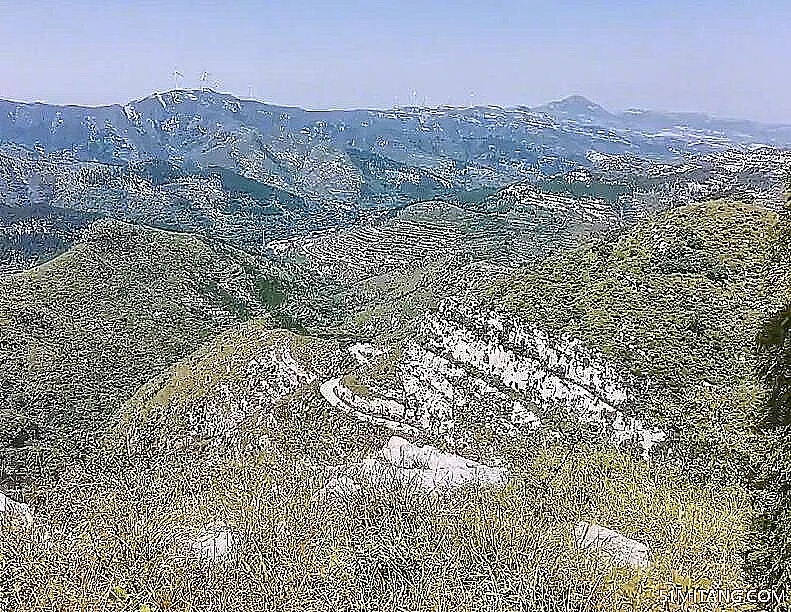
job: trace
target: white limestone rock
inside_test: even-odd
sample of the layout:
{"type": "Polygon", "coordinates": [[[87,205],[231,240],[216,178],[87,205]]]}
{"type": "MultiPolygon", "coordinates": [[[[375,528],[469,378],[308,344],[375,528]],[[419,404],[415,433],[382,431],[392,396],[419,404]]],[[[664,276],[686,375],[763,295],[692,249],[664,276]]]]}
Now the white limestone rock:
{"type": "Polygon", "coordinates": [[[212,561],[218,561],[229,555],[238,544],[237,539],[232,530],[225,524],[220,522],[205,526],[199,533],[196,539],[191,542],[190,546],[193,552],[198,556],[207,558],[212,561]]]}
{"type": "Polygon", "coordinates": [[[369,343],[356,343],[348,348],[348,350],[355,359],[360,365],[369,365],[373,359],[387,352],[369,343]]]}
{"type": "Polygon", "coordinates": [[[528,427],[531,430],[537,430],[541,425],[541,420],[532,410],[528,410],[521,401],[514,401],[510,420],[513,425],[520,425],[528,427]]]}
{"type": "Polygon", "coordinates": [[[28,504],[15,501],[0,492],[0,522],[4,519],[19,520],[23,523],[25,527],[31,527],[33,523],[33,514],[28,504]]]}
{"type": "Polygon", "coordinates": [[[651,565],[649,546],[627,537],[614,530],[595,524],[584,521],[579,521],[574,528],[575,542],[581,549],[600,550],[608,554],[616,565],[624,567],[639,568],[647,568],[651,565]]]}
{"type": "Polygon", "coordinates": [[[269,346],[242,362],[229,361],[224,365],[228,374],[243,373],[243,379],[219,383],[210,390],[209,401],[203,402],[200,408],[191,410],[185,415],[187,433],[184,438],[174,440],[170,443],[176,450],[188,447],[194,440],[209,439],[212,445],[218,447],[236,448],[240,443],[240,433],[243,422],[252,414],[260,413],[302,386],[315,380],[315,375],[295,359],[287,346],[269,346]]]}
{"type": "Polygon", "coordinates": [[[451,436],[455,426],[455,414],[458,409],[467,406],[470,399],[461,386],[467,375],[464,370],[454,366],[446,359],[426,350],[412,342],[407,348],[405,362],[400,369],[401,379],[406,403],[410,414],[414,414],[418,425],[422,429],[447,438],[451,436]]]}
{"type": "Polygon", "coordinates": [[[502,467],[490,467],[454,454],[444,453],[432,446],[417,446],[402,438],[393,435],[382,451],[382,455],[391,465],[403,480],[416,483],[429,492],[438,489],[457,487],[470,482],[479,484],[502,485],[507,481],[507,470],[502,467]]]}
{"type": "Polygon", "coordinates": [[[580,341],[565,335],[555,338],[540,329],[520,321],[518,317],[480,309],[478,305],[448,299],[441,304],[438,312],[427,315],[422,325],[423,331],[437,352],[448,357],[454,362],[464,364],[518,392],[543,409],[551,410],[554,405],[561,406],[584,421],[599,424],[608,430],[613,441],[618,444],[633,442],[641,447],[645,458],[667,436],[659,429],[646,427],[641,420],[625,416],[623,410],[629,400],[629,382],[599,354],[583,346],[580,341]]]}
{"type": "Polygon", "coordinates": [[[642,455],[645,460],[650,459],[650,452],[660,443],[667,439],[666,433],[657,428],[645,428],[640,420],[633,417],[625,417],[622,413],[618,412],[611,425],[613,430],[612,439],[618,444],[622,444],[627,442],[631,442],[642,448],[642,455]]]}
{"type": "Polygon", "coordinates": [[[422,494],[437,494],[467,484],[498,486],[504,485],[508,477],[507,468],[487,466],[457,455],[442,452],[432,446],[417,446],[398,436],[393,436],[377,456],[369,458],[359,463],[343,466],[335,466],[328,468],[332,477],[324,487],[312,495],[311,502],[325,502],[329,500],[347,498],[362,491],[361,483],[388,490],[398,487],[414,487],[422,494]]]}

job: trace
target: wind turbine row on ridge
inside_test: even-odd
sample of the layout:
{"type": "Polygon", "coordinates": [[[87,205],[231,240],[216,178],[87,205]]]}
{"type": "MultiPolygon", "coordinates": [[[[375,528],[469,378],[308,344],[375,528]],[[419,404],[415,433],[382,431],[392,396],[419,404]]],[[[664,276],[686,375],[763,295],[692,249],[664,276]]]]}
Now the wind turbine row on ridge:
{"type": "MultiPolygon", "coordinates": [[[[174,69],[172,75],[174,83],[174,88],[178,90],[183,88],[184,80],[184,74],[177,69],[174,69]]],[[[203,71],[199,79],[200,83],[200,88],[204,90],[208,88],[208,83],[210,82],[210,78],[213,74],[207,71],[203,71]]],[[[216,79],[211,82],[211,89],[218,90],[220,85],[220,81],[216,79]]],[[[252,86],[250,89],[252,95],[252,86]]]]}

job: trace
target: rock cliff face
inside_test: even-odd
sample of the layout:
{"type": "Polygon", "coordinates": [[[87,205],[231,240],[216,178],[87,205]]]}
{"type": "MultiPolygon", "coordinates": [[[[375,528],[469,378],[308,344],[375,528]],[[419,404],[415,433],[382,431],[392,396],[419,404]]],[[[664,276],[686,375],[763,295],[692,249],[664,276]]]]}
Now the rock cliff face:
{"type": "Polygon", "coordinates": [[[501,386],[519,392],[526,400],[544,411],[560,406],[584,421],[601,425],[617,443],[637,443],[646,455],[666,436],[661,430],[646,427],[639,419],[626,416],[624,410],[628,406],[630,381],[594,351],[566,335],[555,338],[541,329],[526,324],[512,315],[508,316],[492,311],[481,311],[477,305],[448,300],[442,304],[437,314],[429,315],[425,325],[435,348],[456,362],[473,368],[501,386]]]}
{"type": "Polygon", "coordinates": [[[447,301],[442,304],[438,313],[427,317],[426,330],[438,348],[458,362],[467,364],[497,380],[506,386],[523,393],[537,403],[554,401],[569,405],[578,413],[597,418],[627,401],[625,385],[611,367],[575,341],[566,337],[554,341],[542,330],[522,324],[519,320],[506,317],[495,312],[482,312],[474,305],[447,301]]]}

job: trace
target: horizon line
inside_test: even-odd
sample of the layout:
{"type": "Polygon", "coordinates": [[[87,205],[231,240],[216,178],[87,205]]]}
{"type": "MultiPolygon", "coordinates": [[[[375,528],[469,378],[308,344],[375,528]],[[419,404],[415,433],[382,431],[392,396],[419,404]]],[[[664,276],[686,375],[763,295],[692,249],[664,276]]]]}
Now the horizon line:
{"type": "Polygon", "coordinates": [[[233,98],[241,102],[249,102],[277,108],[301,110],[307,112],[384,112],[398,110],[444,109],[460,109],[493,108],[503,110],[525,110],[542,115],[549,116],[546,110],[537,110],[550,105],[568,101],[576,98],[592,104],[614,117],[618,117],[629,113],[658,113],[662,114],[696,116],[722,121],[736,121],[747,122],[770,127],[791,127],[791,123],[776,122],[768,122],[742,117],[715,115],[705,111],[687,111],[630,107],[615,111],[609,109],[581,94],[575,93],[534,106],[523,104],[510,105],[490,104],[460,105],[445,104],[433,105],[400,105],[388,107],[345,107],[309,108],[304,106],[272,103],[256,98],[245,97],[229,92],[218,91],[207,87],[189,89],[175,88],[152,92],[144,97],[121,102],[105,104],[54,103],[41,100],[23,100],[11,98],[0,98],[0,101],[26,105],[40,105],[54,107],[104,109],[116,107],[123,107],[144,101],[159,95],[178,93],[209,93],[233,98]]]}

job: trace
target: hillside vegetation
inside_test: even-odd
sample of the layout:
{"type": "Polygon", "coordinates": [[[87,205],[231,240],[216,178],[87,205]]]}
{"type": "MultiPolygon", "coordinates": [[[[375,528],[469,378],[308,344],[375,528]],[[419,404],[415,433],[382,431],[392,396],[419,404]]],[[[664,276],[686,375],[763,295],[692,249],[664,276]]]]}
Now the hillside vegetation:
{"type": "MultiPolygon", "coordinates": [[[[95,451],[73,458],[61,480],[33,487],[28,500],[38,511],[32,535],[14,531],[0,545],[0,569],[12,572],[20,588],[5,595],[24,610],[53,608],[149,610],[181,609],[450,610],[660,610],[659,590],[676,584],[737,588],[751,586],[741,558],[754,514],[744,480],[760,454],[751,424],[765,393],[754,367],[753,339],[763,317],[787,299],[775,289],[784,267],[770,256],[778,215],[766,209],[736,202],[718,201],[675,209],[645,220],[612,242],[600,240],[532,264],[479,290],[480,306],[523,319],[555,334],[566,333],[605,356],[630,380],[628,410],[670,434],[650,459],[611,443],[593,427],[542,426],[532,434],[492,434],[483,423],[463,449],[466,455],[509,470],[504,487],[463,487],[444,493],[369,484],[327,503],[315,495],[343,465],[356,464],[380,450],[393,432],[328,404],[321,384],[354,368],[348,335],[274,329],[269,318],[232,326],[143,385],[112,416],[95,451]],[[598,522],[648,544],[654,563],[643,569],[615,567],[606,556],[578,550],[572,532],[579,519],[598,522]],[[194,554],[194,541],[209,527],[232,534],[232,553],[216,561],[194,554]]],[[[449,439],[425,429],[417,437],[447,451],[459,451],[449,439]]],[[[382,336],[379,347],[394,361],[403,349],[382,336]]],[[[371,367],[367,383],[381,383],[394,373],[371,367]]],[[[207,330],[233,318],[219,310],[218,319],[200,319],[207,330]]],[[[362,395],[372,391],[358,383],[353,387],[362,395]]],[[[495,393],[497,380],[481,381],[495,393]]]]}
{"type": "MultiPolygon", "coordinates": [[[[0,277],[0,444],[12,467],[35,471],[42,459],[35,443],[43,439],[69,440],[88,453],[95,426],[117,409],[121,402],[145,381],[222,330],[252,316],[266,316],[270,326],[296,325],[294,315],[306,321],[317,318],[320,307],[310,312],[310,292],[291,273],[267,261],[184,234],[166,232],[108,220],[93,224],[80,243],[55,259],[27,272],[0,277]],[[302,306],[289,310],[296,292],[300,292],[302,306]]],[[[24,474],[5,473],[4,477],[25,478],[24,474]]]]}
{"type": "Polygon", "coordinates": [[[561,254],[493,286],[488,293],[489,304],[525,314],[528,319],[548,329],[565,332],[596,348],[638,380],[631,407],[657,425],[671,429],[677,446],[669,451],[684,458],[689,469],[699,475],[743,476],[749,462],[753,425],[764,398],[764,386],[757,374],[753,343],[765,316],[780,307],[789,296],[780,280],[789,273],[785,264],[772,258],[778,217],[770,210],[736,202],[717,201],[674,209],[645,220],[612,244],[601,241],[561,254]]]}
{"type": "MultiPolygon", "coordinates": [[[[748,548],[749,567],[755,580],[762,585],[782,585],[791,589],[791,300],[787,300],[784,305],[766,318],[758,338],[759,371],[770,393],[759,420],[763,457],[756,467],[750,487],[756,512],[754,523],[755,537],[748,548]]],[[[791,259],[791,178],[786,186],[785,207],[781,217],[781,226],[774,255],[776,261],[787,266],[791,259]]],[[[777,288],[781,291],[789,289],[789,278],[778,279],[777,288]]]]}

